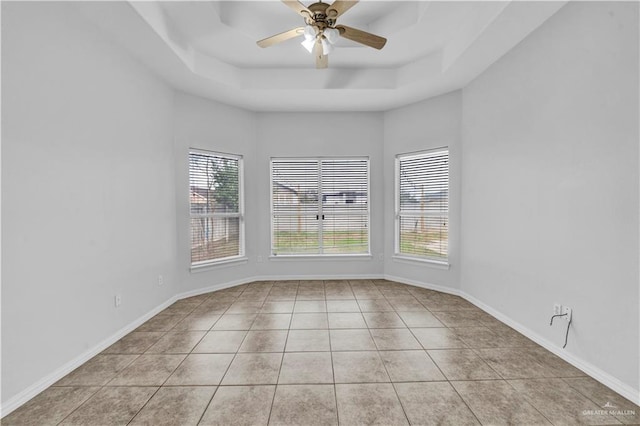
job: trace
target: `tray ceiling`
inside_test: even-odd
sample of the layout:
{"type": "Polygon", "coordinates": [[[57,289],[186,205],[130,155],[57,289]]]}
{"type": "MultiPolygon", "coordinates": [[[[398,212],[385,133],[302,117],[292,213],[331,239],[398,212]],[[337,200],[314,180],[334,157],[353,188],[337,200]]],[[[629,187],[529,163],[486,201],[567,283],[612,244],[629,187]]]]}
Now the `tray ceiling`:
{"type": "Polygon", "coordinates": [[[252,110],[277,111],[301,111],[386,110],[461,88],[492,64],[563,6],[566,2],[404,1],[384,1],[362,0],[338,19],[339,23],[381,35],[389,40],[381,52],[342,38],[329,57],[329,69],[316,70],[313,58],[300,44],[301,37],[264,49],[256,45],[257,40],[302,25],[303,19],[279,1],[236,1],[119,2],[76,2],[81,12],[99,26],[133,55],[176,88],[190,93],[252,110]]]}

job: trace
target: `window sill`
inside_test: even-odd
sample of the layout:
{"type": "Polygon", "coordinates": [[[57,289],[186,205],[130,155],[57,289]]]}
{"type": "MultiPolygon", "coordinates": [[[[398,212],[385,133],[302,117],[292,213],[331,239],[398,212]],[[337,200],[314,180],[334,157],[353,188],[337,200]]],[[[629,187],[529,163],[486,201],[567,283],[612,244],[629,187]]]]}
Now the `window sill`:
{"type": "Polygon", "coordinates": [[[447,262],[428,259],[418,258],[398,255],[394,255],[392,259],[397,262],[403,263],[416,264],[423,264],[426,266],[431,267],[437,269],[449,270],[451,265],[447,262]]]}
{"type": "Polygon", "coordinates": [[[222,260],[218,261],[213,261],[195,265],[190,266],[190,272],[193,273],[204,272],[221,267],[231,266],[239,264],[243,264],[248,262],[248,258],[245,256],[241,256],[222,260]]]}
{"type": "Polygon", "coordinates": [[[330,261],[341,260],[368,260],[374,257],[370,254],[345,254],[343,255],[273,255],[269,256],[269,260],[295,261],[324,260],[330,261]]]}

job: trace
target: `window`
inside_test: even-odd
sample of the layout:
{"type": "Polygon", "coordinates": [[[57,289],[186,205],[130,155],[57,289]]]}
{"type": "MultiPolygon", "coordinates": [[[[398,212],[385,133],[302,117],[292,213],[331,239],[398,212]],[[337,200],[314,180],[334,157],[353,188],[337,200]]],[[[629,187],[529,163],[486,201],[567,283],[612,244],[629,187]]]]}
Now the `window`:
{"type": "Polygon", "coordinates": [[[396,255],[446,263],[448,259],[448,149],[443,148],[426,152],[398,155],[396,161],[396,255]]]}
{"type": "Polygon", "coordinates": [[[272,234],[272,255],[342,255],[369,254],[369,161],[365,158],[314,158],[310,159],[272,159],[271,166],[272,234]]]}
{"type": "Polygon", "coordinates": [[[244,256],[244,234],[242,184],[242,157],[238,156],[194,150],[190,150],[189,157],[190,205],[191,262],[192,266],[197,266],[244,256]]]}

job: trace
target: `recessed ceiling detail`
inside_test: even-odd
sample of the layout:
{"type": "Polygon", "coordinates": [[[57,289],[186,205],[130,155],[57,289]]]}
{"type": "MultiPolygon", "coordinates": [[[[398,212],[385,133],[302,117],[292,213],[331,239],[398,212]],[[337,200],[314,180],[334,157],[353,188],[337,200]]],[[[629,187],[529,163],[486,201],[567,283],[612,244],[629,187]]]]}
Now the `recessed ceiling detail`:
{"type": "Polygon", "coordinates": [[[270,47],[298,37],[303,36],[302,46],[313,55],[317,69],[328,69],[329,54],[334,51],[334,46],[342,39],[350,40],[358,44],[381,50],[387,42],[386,38],[355,28],[344,25],[338,23],[338,19],[346,12],[357,4],[358,0],[335,0],[330,4],[319,1],[306,6],[297,0],[282,0],[283,4],[291,9],[303,18],[305,25],[290,29],[257,41],[257,45],[262,48],[270,47]]]}
{"type": "MultiPolygon", "coordinates": [[[[298,111],[386,110],[462,88],[560,9],[567,2],[386,1],[363,0],[339,18],[341,24],[383,36],[388,40],[383,50],[376,50],[340,37],[331,55],[330,69],[318,70],[298,39],[288,40],[264,50],[257,46],[255,41],[305,23],[280,1],[235,1],[219,2],[187,1],[163,2],[76,2],[83,13],[104,29],[135,56],[175,87],[184,91],[253,110],[298,111]]],[[[307,6],[314,1],[301,1],[307,6]]]]}

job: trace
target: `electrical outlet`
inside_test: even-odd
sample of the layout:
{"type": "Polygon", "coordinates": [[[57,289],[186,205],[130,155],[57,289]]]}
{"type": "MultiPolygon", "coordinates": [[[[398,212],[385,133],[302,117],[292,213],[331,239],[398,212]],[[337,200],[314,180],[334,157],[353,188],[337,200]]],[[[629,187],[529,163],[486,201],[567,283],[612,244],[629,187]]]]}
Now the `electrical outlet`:
{"type": "Polygon", "coordinates": [[[120,307],[120,306],[122,302],[122,296],[120,294],[116,294],[114,297],[114,301],[115,307],[120,307]]]}
{"type": "Polygon", "coordinates": [[[560,315],[563,313],[562,310],[562,305],[557,303],[553,305],[553,315],[560,315]]]}
{"type": "Polygon", "coordinates": [[[161,275],[158,275],[158,286],[162,286],[164,284],[163,275],[159,274],[161,275]]]}
{"type": "Polygon", "coordinates": [[[566,321],[570,321],[572,318],[572,309],[571,307],[563,306],[562,309],[562,314],[567,314],[563,317],[566,321]]]}

